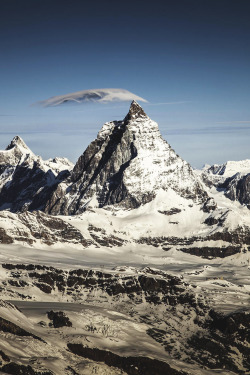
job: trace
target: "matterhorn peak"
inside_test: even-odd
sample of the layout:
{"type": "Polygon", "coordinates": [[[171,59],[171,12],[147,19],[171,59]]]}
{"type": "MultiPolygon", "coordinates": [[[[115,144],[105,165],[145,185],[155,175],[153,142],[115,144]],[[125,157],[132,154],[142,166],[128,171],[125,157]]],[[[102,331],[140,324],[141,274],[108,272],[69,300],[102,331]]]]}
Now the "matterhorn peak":
{"type": "Polygon", "coordinates": [[[124,122],[128,122],[128,121],[140,118],[146,118],[148,117],[141,106],[134,100],[133,100],[130,106],[129,112],[128,113],[124,119],[124,122]]]}
{"type": "Polygon", "coordinates": [[[27,146],[21,137],[17,136],[15,136],[12,140],[10,144],[6,147],[6,150],[10,150],[15,147],[18,146],[25,149],[30,151],[29,147],[27,146]]]}
{"type": "Polygon", "coordinates": [[[161,136],[157,123],[150,119],[138,103],[134,100],[130,106],[129,112],[123,121],[115,121],[104,124],[97,137],[87,148],[78,160],[72,172],[68,187],[64,185],[59,186],[47,208],[49,213],[58,214],[74,215],[83,212],[91,200],[100,207],[115,205],[129,209],[136,208],[153,200],[159,192],[166,191],[170,188],[182,197],[196,201],[203,202],[206,195],[188,163],[181,159],[170,146],[161,136]],[[59,189],[68,189],[64,191],[59,189]]]}

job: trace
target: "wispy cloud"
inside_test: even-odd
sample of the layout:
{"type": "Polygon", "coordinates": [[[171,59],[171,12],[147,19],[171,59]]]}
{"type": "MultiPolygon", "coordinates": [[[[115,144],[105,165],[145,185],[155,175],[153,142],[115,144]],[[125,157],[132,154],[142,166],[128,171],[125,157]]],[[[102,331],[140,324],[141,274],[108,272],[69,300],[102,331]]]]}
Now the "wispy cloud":
{"type": "Polygon", "coordinates": [[[34,103],[45,107],[58,106],[67,103],[71,102],[75,103],[98,102],[104,103],[115,102],[125,102],[134,100],[143,102],[147,103],[147,100],[132,93],[127,90],[123,89],[110,88],[108,89],[92,89],[80,91],[63,95],[55,96],[45,100],[36,103],[34,103]]]}
{"type": "Polygon", "coordinates": [[[153,103],[149,103],[147,104],[153,106],[164,105],[168,105],[183,104],[192,102],[190,101],[176,101],[174,102],[165,102],[153,103]]]}
{"type": "Polygon", "coordinates": [[[218,124],[250,124],[250,121],[224,121],[222,122],[215,122],[218,124]]]}

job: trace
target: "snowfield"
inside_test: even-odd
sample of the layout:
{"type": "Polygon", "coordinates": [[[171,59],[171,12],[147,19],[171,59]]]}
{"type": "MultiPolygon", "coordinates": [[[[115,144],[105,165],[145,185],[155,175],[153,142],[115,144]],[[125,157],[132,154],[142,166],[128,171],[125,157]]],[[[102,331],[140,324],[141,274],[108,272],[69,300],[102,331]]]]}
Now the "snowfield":
{"type": "MultiPolygon", "coordinates": [[[[104,124],[97,137],[88,147],[74,166],[65,158],[56,158],[45,161],[33,154],[20,137],[15,137],[5,151],[0,151],[0,362],[0,374],[29,375],[223,375],[250,374],[250,224],[248,184],[250,161],[229,162],[221,166],[207,166],[201,171],[194,171],[186,161],[182,160],[161,136],[157,124],[148,117],[134,100],[124,121],[115,121],[104,124]]],[[[64,101],[63,97],[48,99],[44,105],[56,105],[64,101]]],[[[107,92],[93,92],[105,100],[107,92]]],[[[84,99],[88,92],[75,94],[84,99]]]]}

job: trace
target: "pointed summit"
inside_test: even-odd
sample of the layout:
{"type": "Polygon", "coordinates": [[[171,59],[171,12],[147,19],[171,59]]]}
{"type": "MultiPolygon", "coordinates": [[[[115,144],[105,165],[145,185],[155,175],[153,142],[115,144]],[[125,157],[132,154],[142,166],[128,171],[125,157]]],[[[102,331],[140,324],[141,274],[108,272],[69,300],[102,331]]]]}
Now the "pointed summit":
{"type": "Polygon", "coordinates": [[[17,136],[15,136],[12,140],[10,144],[6,147],[6,150],[10,150],[15,147],[18,146],[30,151],[29,147],[27,146],[21,137],[17,136]]]}
{"type": "Polygon", "coordinates": [[[128,122],[128,121],[140,118],[146,118],[148,117],[141,106],[134,100],[133,100],[130,106],[129,112],[128,113],[124,119],[124,122],[128,122]]]}
{"type": "Polygon", "coordinates": [[[73,215],[82,213],[91,200],[100,207],[115,205],[129,209],[138,207],[152,201],[160,191],[167,191],[170,187],[178,196],[196,201],[205,202],[206,194],[188,163],[181,159],[170,146],[161,136],[157,123],[150,119],[138,103],[133,100],[129,111],[124,120],[105,123],[96,138],[79,158],[66,185],[60,185],[54,192],[50,202],[46,206],[47,212],[54,215],[59,214],[73,215]]]}

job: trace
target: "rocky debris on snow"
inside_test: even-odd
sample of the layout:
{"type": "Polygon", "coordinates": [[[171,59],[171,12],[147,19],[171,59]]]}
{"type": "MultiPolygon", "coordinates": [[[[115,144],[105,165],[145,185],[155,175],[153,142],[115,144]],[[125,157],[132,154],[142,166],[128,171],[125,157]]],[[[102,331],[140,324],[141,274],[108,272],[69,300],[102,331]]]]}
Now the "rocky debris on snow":
{"type": "Polygon", "coordinates": [[[35,370],[29,365],[22,365],[17,363],[11,362],[10,363],[3,365],[0,369],[2,371],[6,374],[17,375],[55,375],[50,371],[44,370],[46,371],[41,371],[35,370]]]}
{"type": "Polygon", "coordinates": [[[55,312],[51,310],[52,311],[47,312],[47,313],[48,318],[52,321],[49,325],[55,328],[68,327],[72,327],[72,323],[69,319],[64,312],[61,311],[55,312]]]}
{"type": "Polygon", "coordinates": [[[9,225],[5,229],[0,227],[0,243],[7,244],[17,242],[25,243],[31,245],[39,242],[47,245],[51,245],[59,242],[80,244],[85,247],[89,246],[91,242],[84,239],[84,238],[80,231],[71,224],[66,222],[60,218],[47,215],[40,211],[31,212],[26,212],[17,214],[13,214],[9,212],[1,212],[0,217],[0,222],[4,224],[7,220],[9,225]]]}
{"type": "Polygon", "coordinates": [[[35,339],[42,341],[42,339],[18,326],[15,324],[7,320],[0,317],[0,331],[5,332],[11,333],[11,334],[19,336],[30,336],[34,338],[35,339]]]}
{"type": "Polygon", "coordinates": [[[79,356],[93,360],[97,362],[103,362],[109,366],[112,366],[120,369],[126,371],[126,374],[131,375],[160,375],[164,374],[173,375],[187,375],[187,373],[183,371],[179,371],[172,368],[168,363],[154,359],[149,358],[145,357],[130,357],[120,356],[112,352],[95,348],[84,347],[82,344],[74,344],[70,343],[67,345],[70,351],[79,356]]]}

